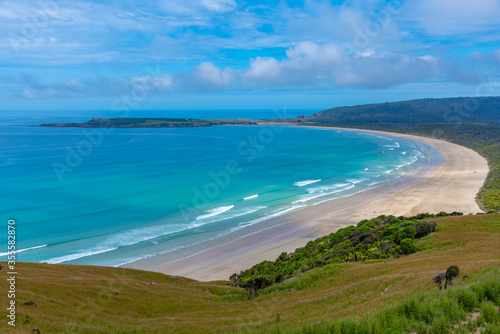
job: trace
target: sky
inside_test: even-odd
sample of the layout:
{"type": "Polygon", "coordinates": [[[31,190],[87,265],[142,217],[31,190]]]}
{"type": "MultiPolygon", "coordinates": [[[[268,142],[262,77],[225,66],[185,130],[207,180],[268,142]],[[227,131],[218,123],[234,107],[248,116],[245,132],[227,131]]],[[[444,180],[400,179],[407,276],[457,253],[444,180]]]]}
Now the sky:
{"type": "Polygon", "coordinates": [[[125,108],[141,110],[198,109],[324,109],[337,106],[436,97],[500,95],[500,0],[354,0],[350,1],[296,0],[241,1],[235,0],[95,0],[91,1],[67,0],[6,1],[0,2],[0,110],[103,110],[125,108]]]}

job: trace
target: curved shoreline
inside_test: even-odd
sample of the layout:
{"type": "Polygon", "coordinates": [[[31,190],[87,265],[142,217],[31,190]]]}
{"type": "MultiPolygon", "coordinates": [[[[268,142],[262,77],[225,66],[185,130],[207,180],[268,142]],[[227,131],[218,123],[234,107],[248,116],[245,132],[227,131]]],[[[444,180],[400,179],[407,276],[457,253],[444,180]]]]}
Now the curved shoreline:
{"type": "Polygon", "coordinates": [[[274,218],[239,236],[234,237],[222,244],[221,241],[208,242],[203,250],[193,255],[189,254],[175,258],[170,254],[160,255],[138,261],[124,266],[192,278],[203,281],[216,280],[227,280],[232,273],[249,268],[255,264],[265,260],[274,260],[283,252],[293,252],[296,248],[304,246],[307,242],[323,235],[334,232],[340,228],[383,214],[402,215],[410,216],[422,212],[437,213],[441,211],[460,211],[466,214],[482,212],[475,200],[476,195],[483,184],[488,173],[488,165],[486,160],[473,150],[445,141],[424,137],[379,131],[326,127],[313,127],[325,129],[374,133],[413,140],[430,146],[436,149],[444,160],[431,168],[423,168],[412,175],[348,197],[329,201],[274,218]]]}

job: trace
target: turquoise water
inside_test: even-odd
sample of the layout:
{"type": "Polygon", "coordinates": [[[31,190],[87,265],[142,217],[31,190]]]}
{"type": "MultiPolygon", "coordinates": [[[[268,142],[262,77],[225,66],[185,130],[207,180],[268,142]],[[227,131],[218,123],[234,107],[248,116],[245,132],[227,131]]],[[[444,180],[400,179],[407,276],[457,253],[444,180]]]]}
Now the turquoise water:
{"type": "MultiPolygon", "coordinates": [[[[0,212],[6,226],[8,219],[16,219],[18,261],[106,265],[117,266],[157,254],[162,254],[206,240],[219,238],[287,212],[375,187],[400,177],[422,166],[435,151],[426,145],[403,139],[357,132],[274,126],[253,126],[163,129],[115,129],[43,128],[26,126],[43,122],[87,120],[90,116],[84,113],[77,115],[3,112],[0,116],[0,169],[3,187],[0,212]]],[[[239,117],[272,118],[272,112],[246,112],[231,115],[239,117]]],[[[7,240],[7,235],[0,241],[0,260],[6,260],[7,240]]],[[[216,117],[207,112],[183,112],[184,117],[216,117]]],[[[172,113],[164,116],[179,116],[172,113]]]]}

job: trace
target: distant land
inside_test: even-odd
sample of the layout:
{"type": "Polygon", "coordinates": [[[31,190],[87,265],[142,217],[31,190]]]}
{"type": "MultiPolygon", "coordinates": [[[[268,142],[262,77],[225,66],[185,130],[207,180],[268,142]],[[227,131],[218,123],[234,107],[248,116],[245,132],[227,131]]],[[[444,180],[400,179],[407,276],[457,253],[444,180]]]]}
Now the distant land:
{"type": "Polygon", "coordinates": [[[337,123],[440,123],[447,122],[486,123],[500,123],[500,97],[459,97],[455,98],[430,98],[396,102],[337,107],[314,113],[312,118],[326,118],[337,123]]]}
{"type": "Polygon", "coordinates": [[[55,123],[41,124],[42,127],[73,127],[96,128],[162,128],[166,127],[170,128],[177,127],[203,127],[227,125],[256,125],[257,121],[246,119],[236,119],[232,120],[220,119],[200,119],[178,118],[92,118],[90,121],[81,123],[55,123]]]}
{"type": "MultiPolygon", "coordinates": [[[[310,117],[300,116],[293,118],[272,120],[273,122],[290,123],[324,123],[340,125],[365,124],[417,124],[440,123],[475,123],[500,124],[500,97],[458,97],[456,98],[432,98],[393,102],[337,107],[317,112],[310,117]]],[[[75,127],[98,128],[148,128],[171,127],[202,127],[228,125],[250,125],[265,124],[269,120],[235,119],[201,119],[179,118],[93,118],[89,121],[78,123],[57,123],[41,124],[42,127],[75,127]]]]}

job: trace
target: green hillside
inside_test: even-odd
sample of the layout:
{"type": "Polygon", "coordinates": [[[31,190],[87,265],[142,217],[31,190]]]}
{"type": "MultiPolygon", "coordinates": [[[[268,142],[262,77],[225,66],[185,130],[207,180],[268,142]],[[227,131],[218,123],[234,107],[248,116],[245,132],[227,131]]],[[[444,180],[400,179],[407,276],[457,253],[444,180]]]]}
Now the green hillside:
{"type": "Polygon", "coordinates": [[[397,102],[338,107],[318,112],[313,115],[315,117],[333,117],[336,123],[435,123],[448,122],[487,123],[500,123],[500,97],[460,97],[456,98],[422,99],[397,102]]]}
{"type": "MultiPolygon", "coordinates": [[[[102,333],[221,333],[225,332],[262,333],[294,332],[299,333],[333,333],[340,319],[371,319],[381,312],[392,315],[391,306],[403,313],[408,296],[425,294],[430,297],[414,297],[426,301],[421,308],[426,312],[430,329],[466,320],[466,313],[461,311],[449,317],[434,317],[438,309],[428,309],[433,305],[449,305],[448,309],[454,309],[453,303],[458,299],[448,298],[450,293],[436,294],[437,288],[429,279],[451,265],[459,265],[462,275],[470,275],[466,281],[457,280],[455,288],[474,283],[486,274],[500,280],[500,275],[491,269],[500,267],[500,214],[486,214],[473,216],[454,216],[431,219],[437,223],[436,232],[417,240],[414,245],[423,251],[397,258],[334,263],[310,270],[260,291],[254,296],[226,281],[207,283],[155,273],[129,269],[85,266],[18,263],[17,296],[17,327],[7,326],[5,306],[0,324],[0,333],[102,333]]],[[[491,309],[483,294],[481,301],[476,298],[472,308],[485,309],[488,316],[491,309]]],[[[1,279],[0,289],[8,291],[7,280],[1,279]]],[[[0,304],[7,305],[7,293],[0,295],[0,304]]],[[[409,324],[417,329],[422,327],[422,322],[415,320],[409,324]]],[[[410,320],[418,316],[408,312],[410,320]]],[[[5,267],[1,272],[6,277],[5,267]]]]}

